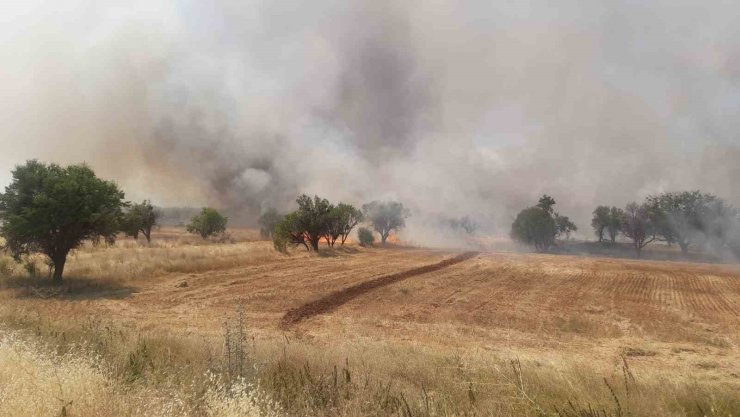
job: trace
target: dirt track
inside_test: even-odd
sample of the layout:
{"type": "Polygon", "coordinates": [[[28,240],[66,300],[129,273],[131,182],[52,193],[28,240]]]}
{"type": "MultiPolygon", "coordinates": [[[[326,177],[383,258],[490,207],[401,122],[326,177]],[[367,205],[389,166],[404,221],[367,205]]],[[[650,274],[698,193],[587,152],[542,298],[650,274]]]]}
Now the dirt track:
{"type": "Polygon", "coordinates": [[[281,322],[281,327],[286,328],[300,321],[319,314],[330,312],[361,295],[378,288],[398,282],[405,279],[419,275],[436,271],[472,258],[476,256],[479,252],[466,252],[452,258],[446,259],[437,263],[420,267],[397,273],[384,276],[357,284],[332,293],[294,309],[289,310],[284,316],[281,322]]]}

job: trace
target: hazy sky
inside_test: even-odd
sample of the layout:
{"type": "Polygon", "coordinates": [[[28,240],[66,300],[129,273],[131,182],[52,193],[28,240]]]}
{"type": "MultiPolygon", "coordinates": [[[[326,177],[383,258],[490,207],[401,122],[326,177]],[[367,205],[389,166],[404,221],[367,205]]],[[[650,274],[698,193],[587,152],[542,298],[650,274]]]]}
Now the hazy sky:
{"type": "Polygon", "coordinates": [[[658,191],[700,188],[740,203],[740,1],[487,1],[230,1],[26,1],[3,1],[0,8],[0,183],[7,184],[11,167],[30,158],[67,163],[87,161],[102,176],[116,180],[133,200],[148,197],[163,205],[214,205],[253,216],[268,205],[287,210],[301,191],[358,204],[376,198],[398,198],[414,211],[409,233],[420,232],[441,217],[469,214],[490,230],[506,233],[516,211],[546,192],[556,198],[559,210],[588,230],[590,212],[596,204],[620,205],[658,191]]]}

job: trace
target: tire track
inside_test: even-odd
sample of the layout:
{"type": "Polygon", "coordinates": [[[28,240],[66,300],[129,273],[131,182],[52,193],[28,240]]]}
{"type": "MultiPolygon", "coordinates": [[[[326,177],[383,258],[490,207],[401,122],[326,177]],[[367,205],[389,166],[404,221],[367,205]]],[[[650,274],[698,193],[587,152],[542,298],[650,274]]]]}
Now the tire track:
{"type": "Polygon", "coordinates": [[[478,252],[466,252],[454,257],[432,264],[393,274],[383,276],[351,286],[341,290],[336,291],[318,299],[305,304],[297,308],[289,310],[283,317],[280,324],[281,328],[287,328],[301,321],[316,315],[326,313],[332,311],[355,298],[375,289],[395,283],[411,277],[436,271],[464,261],[472,258],[478,255],[478,252]]]}

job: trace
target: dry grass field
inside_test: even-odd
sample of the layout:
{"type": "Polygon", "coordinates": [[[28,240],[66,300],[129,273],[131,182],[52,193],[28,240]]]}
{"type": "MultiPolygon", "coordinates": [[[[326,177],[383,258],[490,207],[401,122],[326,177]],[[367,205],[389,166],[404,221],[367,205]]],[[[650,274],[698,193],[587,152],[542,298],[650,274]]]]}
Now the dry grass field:
{"type": "Polygon", "coordinates": [[[67,264],[67,283],[60,289],[45,284],[43,260],[35,259],[27,269],[3,257],[0,307],[0,416],[23,415],[385,415],[414,416],[513,415],[608,416],[637,415],[664,416],[740,416],[740,266],[728,265],[508,253],[477,253],[450,263],[460,252],[403,247],[363,248],[351,245],[314,255],[298,249],[285,257],[250,231],[236,231],[224,242],[203,242],[173,227],[158,231],[151,246],[123,239],[111,248],[90,246],[79,250],[67,264]],[[349,288],[359,288],[326,311],[286,324],[284,315],[324,296],[329,301],[349,288]],[[35,268],[38,279],[27,276],[35,268]]]}

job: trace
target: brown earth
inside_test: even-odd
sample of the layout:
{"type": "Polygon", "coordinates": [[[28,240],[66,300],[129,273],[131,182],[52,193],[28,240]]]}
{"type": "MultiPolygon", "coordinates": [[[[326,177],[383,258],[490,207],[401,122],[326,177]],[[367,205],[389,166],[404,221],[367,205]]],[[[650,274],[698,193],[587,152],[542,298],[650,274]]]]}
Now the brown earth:
{"type": "MultiPolygon", "coordinates": [[[[186,243],[144,248],[123,242],[115,249],[80,251],[69,263],[70,278],[75,272],[80,280],[106,283],[83,294],[46,298],[12,285],[0,292],[5,308],[51,317],[92,314],[142,329],[169,329],[195,334],[220,334],[223,319],[242,306],[252,335],[264,341],[287,337],[322,346],[385,344],[454,355],[492,354],[553,364],[581,362],[611,370],[624,357],[630,357],[637,372],[661,373],[740,384],[740,266],[511,253],[481,253],[469,259],[455,251],[396,247],[367,249],[354,246],[324,251],[320,256],[297,251],[286,257],[273,251],[269,243],[246,239],[232,244],[186,243]],[[330,295],[344,294],[339,301],[298,316],[306,319],[286,330],[279,326],[285,314],[330,295]]],[[[167,242],[177,240],[177,233],[169,230],[167,242]]]]}

